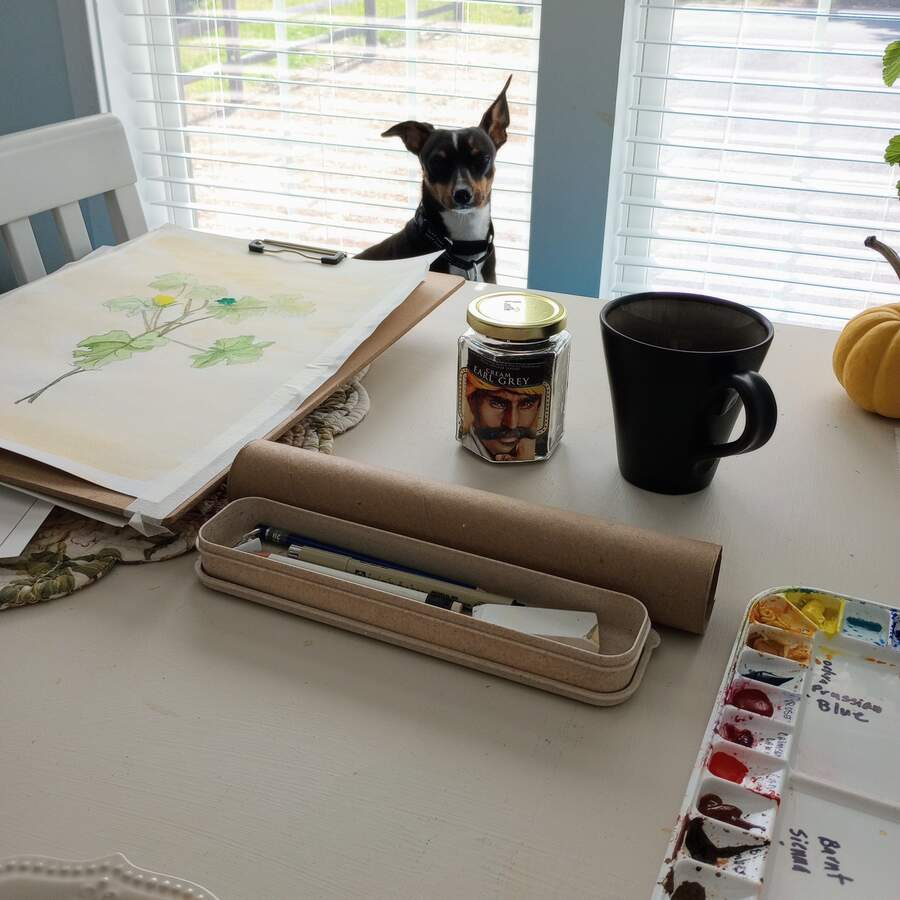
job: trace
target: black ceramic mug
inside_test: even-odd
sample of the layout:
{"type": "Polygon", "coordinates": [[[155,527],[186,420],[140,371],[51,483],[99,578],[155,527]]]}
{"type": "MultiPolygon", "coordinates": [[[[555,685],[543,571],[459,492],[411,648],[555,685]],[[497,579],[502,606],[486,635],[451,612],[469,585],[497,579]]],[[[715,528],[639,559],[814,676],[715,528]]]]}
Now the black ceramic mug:
{"type": "Polygon", "coordinates": [[[777,405],[771,388],[758,371],[772,341],[775,329],[765,317],[739,304],[698,294],[650,292],[624,296],[606,304],[600,316],[613,407],[620,472],[629,482],[652,491],[670,494],[690,493],[708,486],[721,458],[756,450],[770,440],[777,422],[777,405]],[[745,428],[737,439],[728,441],[742,402],[745,412],[745,428]]]}

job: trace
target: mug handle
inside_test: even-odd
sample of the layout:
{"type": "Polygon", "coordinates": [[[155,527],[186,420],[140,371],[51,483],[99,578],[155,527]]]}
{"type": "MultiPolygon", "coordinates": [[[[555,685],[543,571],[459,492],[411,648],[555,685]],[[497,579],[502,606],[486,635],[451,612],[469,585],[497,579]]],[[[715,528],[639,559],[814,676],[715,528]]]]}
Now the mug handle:
{"type": "Polygon", "coordinates": [[[722,444],[712,445],[700,451],[697,455],[699,459],[723,458],[756,450],[766,444],[773,435],[777,422],[777,405],[773,391],[765,379],[754,370],[726,375],[725,386],[732,388],[737,392],[744,406],[745,412],[745,426],[741,435],[735,440],[722,444]]]}

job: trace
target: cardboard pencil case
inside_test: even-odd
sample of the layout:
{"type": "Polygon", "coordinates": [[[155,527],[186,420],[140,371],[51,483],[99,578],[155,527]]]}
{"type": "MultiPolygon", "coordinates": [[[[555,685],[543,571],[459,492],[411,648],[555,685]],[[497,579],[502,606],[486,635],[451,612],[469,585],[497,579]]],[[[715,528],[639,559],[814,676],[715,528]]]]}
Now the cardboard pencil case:
{"type": "Polygon", "coordinates": [[[228,483],[229,497],[260,496],[381,529],[629,595],[642,601],[655,625],[665,625],[698,634],[704,633],[713,607],[722,551],[720,545],[624,525],[462,486],[428,480],[327,455],[301,451],[286,445],[257,440],[245,446],[233,462],[228,483]]]}
{"type": "Polygon", "coordinates": [[[473,668],[596,705],[610,705],[624,701],[638,687],[652,649],[658,644],[645,607],[634,597],[382,529],[264,498],[245,497],[234,500],[201,528],[198,539],[200,580],[214,589],[473,668]],[[271,558],[261,557],[234,549],[240,538],[262,521],[322,541],[433,573],[437,577],[463,579],[484,589],[514,597],[532,605],[591,611],[598,613],[600,646],[599,653],[504,628],[463,614],[415,602],[378,589],[349,583],[331,576],[289,567],[271,558]]]}

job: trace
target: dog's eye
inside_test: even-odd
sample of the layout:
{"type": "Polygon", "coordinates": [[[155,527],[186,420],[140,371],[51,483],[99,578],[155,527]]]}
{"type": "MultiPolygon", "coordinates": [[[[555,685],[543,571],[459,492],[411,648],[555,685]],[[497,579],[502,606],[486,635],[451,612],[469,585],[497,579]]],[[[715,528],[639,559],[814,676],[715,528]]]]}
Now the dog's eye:
{"type": "Polygon", "coordinates": [[[431,180],[436,181],[441,181],[448,180],[451,173],[452,166],[449,160],[444,156],[437,156],[428,161],[428,170],[431,180]]]}
{"type": "Polygon", "coordinates": [[[484,172],[489,164],[489,158],[486,154],[478,153],[471,158],[470,169],[474,172],[484,172]]]}

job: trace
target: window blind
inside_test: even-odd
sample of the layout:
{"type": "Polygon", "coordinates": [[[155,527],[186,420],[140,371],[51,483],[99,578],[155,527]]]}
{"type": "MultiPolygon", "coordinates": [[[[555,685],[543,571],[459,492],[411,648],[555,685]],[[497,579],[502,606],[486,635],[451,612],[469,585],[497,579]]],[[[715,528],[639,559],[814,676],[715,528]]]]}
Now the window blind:
{"type": "Polygon", "coordinates": [[[527,270],[534,122],[541,0],[126,0],[116,0],[116,27],[126,52],[130,100],[137,106],[138,162],[151,218],[236,236],[263,236],[337,247],[353,254],[401,228],[419,201],[421,178],[417,161],[396,138],[380,138],[381,132],[396,122],[415,118],[452,128],[476,125],[511,73],[509,138],[499,155],[492,206],[496,235],[498,280],[524,285],[527,270]]]}
{"type": "Polygon", "coordinates": [[[604,259],[603,288],[606,295],[661,289],[701,292],[734,299],[787,318],[814,316],[837,324],[867,306],[899,298],[898,279],[879,256],[863,247],[865,236],[876,233],[889,243],[900,243],[900,206],[895,185],[897,179],[882,159],[888,138],[900,129],[900,92],[883,86],[880,60],[886,43],[900,38],[900,0],[712,0],[630,0],[621,74],[617,140],[604,259]]]}

